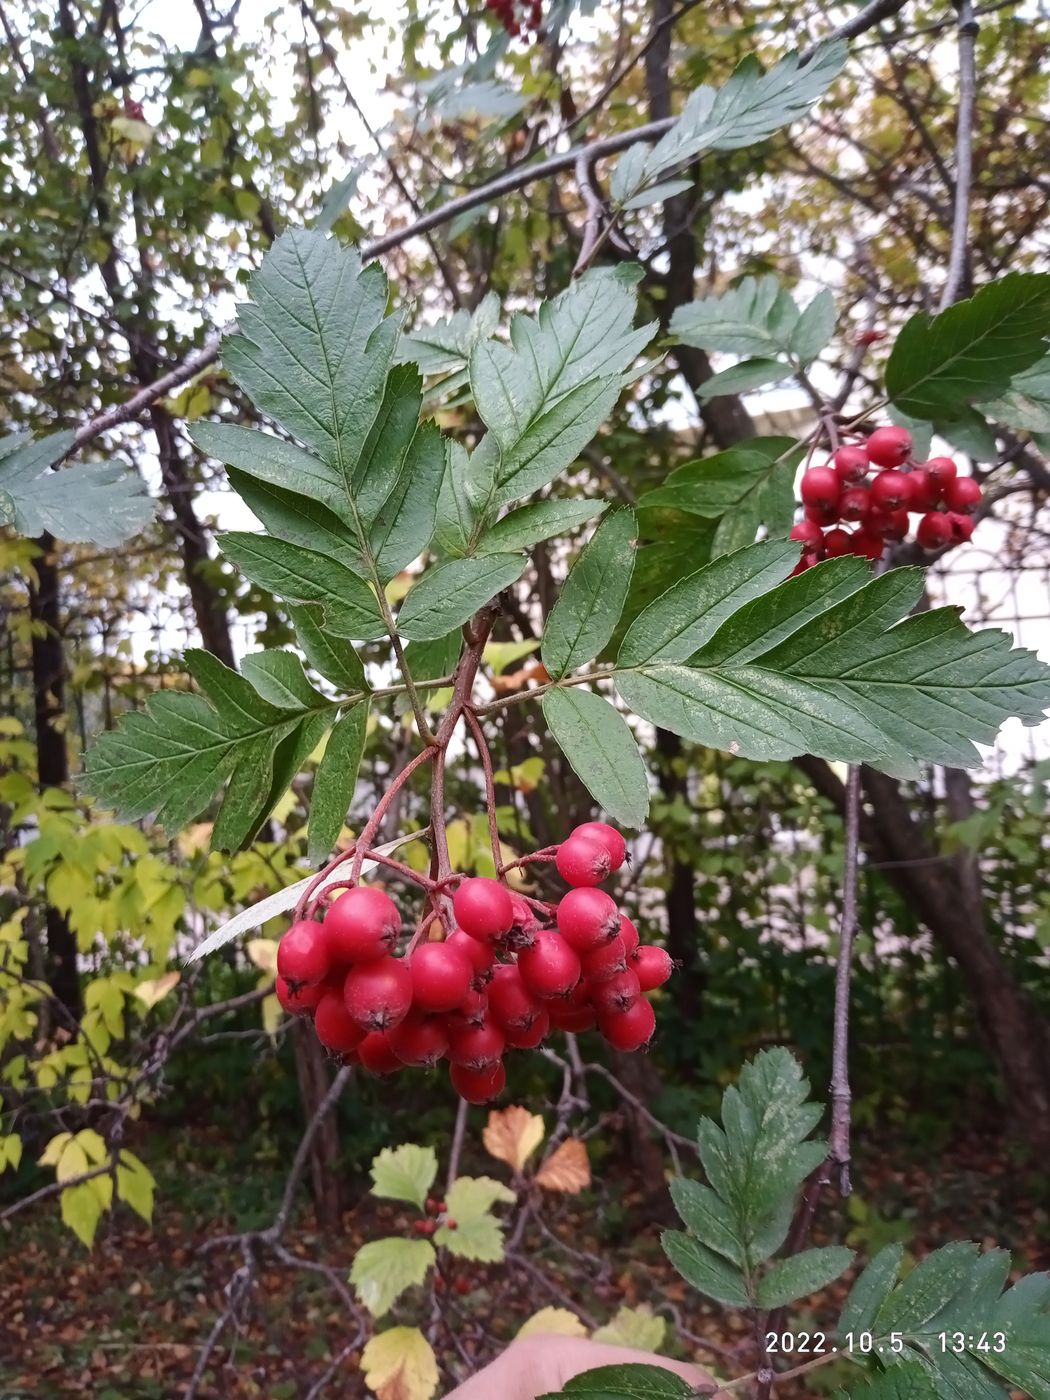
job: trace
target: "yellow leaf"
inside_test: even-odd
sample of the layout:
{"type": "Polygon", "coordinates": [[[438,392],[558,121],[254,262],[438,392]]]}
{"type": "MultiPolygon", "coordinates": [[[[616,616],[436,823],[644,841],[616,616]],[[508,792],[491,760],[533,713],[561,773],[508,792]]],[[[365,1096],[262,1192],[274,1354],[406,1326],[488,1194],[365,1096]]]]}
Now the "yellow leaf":
{"type": "Polygon", "coordinates": [[[268,973],[275,974],[278,944],[277,940],[258,938],[247,941],[245,946],[247,954],[252,963],[262,971],[268,973]]]}
{"type": "Polygon", "coordinates": [[[548,1190],[573,1194],[583,1190],[591,1184],[591,1172],[586,1148],[583,1142],[571,1138],[564,1141],[539,1169],[535,1179],[538,1185],[548,1190]]]}
{"type": "Polygon", "coordinates": [[[540,644],[538,638],[521,642],[488,642],[484,649],[483,658],[496,675],[501,675],[508,665],[537,650],[540,644]]]}
{"type": "Polygon", "coordinates": [[[200,67],[196,67],[189,70],[186,76],[185,80],[188,86],[192,88],[198,88],[209,86],[212,81],[211,73],[206,69],[200,67]]]}
{"type": "Polygon", "coordinates": [[[92,1165],[100,1165],[108,1159],[108,1151],[104,1140],[98,1132],[93,1129],[85,1128],[78,1132],[75,1140],[83,1150],[92,1165]]]}
{"type": "Polygon", "coordinates": [[[593,1333],[593,1340],[645,1351],[657,1351],[664,1341],[667,1325],[664,1318],[654,1313],[648,1304],[643,1303],[633,1308],[624,1306],[620,1308],[611,1322],[593,1333]]]}
{"type": "Polygon", "coordinates": [[[438,1388],[439,1376],[435,1354],[419,1328],[395,1327],[375,1336],[363,1350],[361,1363],[367,1385],[376,1393],[378,1400],[430,1400],[438,1388]]]}
{"type": "Polygon", "coordinates": [[[565,1309],[553,1307],[544,1307],[527,1319],[516,1334],[518,1339],[536,1335],[557,1335],[581,1338],[587,1335],[586,1328],[577,1316],[565,1309]]]}
{"type": "Polygon", "coordinates": [[[181,973],[177,971],[171,971],[158,978],[139,983],[134,989],[134,996],[142,1002],[147,1010],[155,1006],[169,994],[181,980],[181,973]]]}
{"type": "Polygon", "coordinates": [[[545,1133],[545,1126],[542,1118],[519,1106],[512,1106],[502,1110],[493,1110],[483,1131],[483,1143],[490,1155],[508,1164],[519,1175],[526,1162],[542,1141],[545,1133]]]}
{"type": "Polygon", "coordinates": [[[93,1183],[86,1182],[66,1189],[61,1193],[61,1214],[63,1221],[88,1248],[92,1245],[102,1211],[102,1204],[98,1194],[92,1189],[93,1183]]]}
{"type": "Polygon", "coordinates": [[[38,1160],[38,1164],[42,1166],[57,1166],[65,1147],[72,1139],[72,1134],[68,1132],[63,1132],[58,1134],[49,1141],[43,1153],[38,1160]]]}
{"type": "Polygon", "coordinates": [[[88,1170],[88,1159],[84,1148],[73,1138],[65,1146],[56,1167],[56,1176],[59,1182],[65,1181],[81,1175],[88,1170]]]}
{"type": "Polygon", "coordinates": [[[265,996],[261,1004],[261,1017],[264,1031],[269,1037],[274,1037],[284,1018],[284,1013],[276,994],[265,996]]]}
{"type": "Polygon", "coordinates": [[[189,858],[198,853],[207,849],[211,839],[213,824],[209,822],[201,822],[190,826],[180,834],[177,843],[180,854],[185,858],[189,858]]]}

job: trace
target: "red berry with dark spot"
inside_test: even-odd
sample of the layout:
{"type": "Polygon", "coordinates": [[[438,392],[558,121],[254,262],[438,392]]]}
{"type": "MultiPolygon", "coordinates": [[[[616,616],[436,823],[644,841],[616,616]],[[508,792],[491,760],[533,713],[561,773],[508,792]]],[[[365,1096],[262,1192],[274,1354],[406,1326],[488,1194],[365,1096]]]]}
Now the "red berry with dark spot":
{"type": "Polygon", "coordinates": [[[398,1059],[405,1065],[424,1067],[434,1066],[446,1053],[449,1045],[448,1033],[440,1018],[423,1014],[413,1009],[400,1024],[387,1033],[389,1043],[398,1059]]]}
{"type": "Polygon", "coordinates": [[[606,1014],[625,1011],[639,999],[642,990],[639,978],[635,972],[629,969],[592,987],[592,999],[600,1017],[606,1014]]]}
{"type": "Polygon", "coordinates": [[[870,497],[873,508],[886,511],[895,511],[901,509],[910,500],[911,492],[908,476],[900,471],[891,468],[880,473],[872,482],[870,488],[870,497]]]}
{"type": "Polygon", "coordinates": [[[938,512],[929,512],[920,520],[916,533],[916,539],[922,548],[931,552],[952,543],[953,535],[952,525],[948,515],[938,512]]]}
{"type": "Polygon", "coordinates": [[[870,469],[870,462],[867,452],[860,446],[849,445],[838,448],[833,458],[834,469],[841,482],[845,484],[854,484],[864,479],[870,469]]]}
{"type": "Polygon", "coordinates": [[[456,928],[445,941],[448,947],[454,949],[465,956],[470,964],[473,971],[472,986],[479,991],[491,978],[494,956],[494,951],[489,943],[473,938],[462,930],[456,928]]]}
{"type": "Polygon", "coordinates": [[[944,493],[945,502],[950,512],[973,515],[982,501],[982,489],[973,477],[959,477],[947,484],[944,493]]]}
{"type": "Polygon", "coordinates": [[[457,887],[453,901],[453,908],[458,925],[472,937],[492,941],[507,933],[513,924],[514,908],[509,891],[499,881],[485,877],[476,877],[464,880],[457,887]]]}
{"type": "Polygon", "coordinates": [[[597,1020],[595,1009],[590,1005],[577,1007],[564,1003],[553,1002],[549,1004],[548,1013],[551,1026],[564,1032],[579,1033],[594,1028],[597,1020]]]}
{"type": "Polygon", "coordinates": [[[928,479],[937,498],[943,497],[950,483],[956,479],[958,470],[957,465],[953,459],[941,456],[930,459],[923,465],[928,479]]]}
{"type": "Polygon", "coordinates": [[[804,551],[812,553],[819,553],[823,551],[824,536],[821,527],[811,520],[804,519],[793,526],[789,534],[789,538],[802,544],[804,551]]]}
{"type": "Polygon", "coordinates": [[[450,1064],[450,1078],[453,1086],[459,1095],[468,1102],[474,1104],[482,1104],[496,1097],[505,1088],[506,1074],[504,1065],[500,1062],[482,1071],[473,1070],[465,1066],[450,1064]]]}
{"type": "Polygon", "coordinates": [[[573,989],[579,980],[581,973],[580,956],[559,933],[553,930],[541,929],[530,947],[519,952],[517,956],[518,971],[526,987],[535,995],[541,998],[563,996],[573,989]]]}
{"type": "Polygon", "coordinates": [[[901,427],[890,426],[876,429],[867,439],[866,449],[871,462],[881,467],[893,468],[898,467],[908,460],[913,450],[913,441],[909,432],[901,427]]]}
{"type": "Polygon", "coordinates": [[[507,1047],[521,1049],[533,1049],[540,1045],[549,1035],[550,1027],[549,1011],[544,1007],[533,1022],[528,1027],[505,1027],[505,1034],[507,1047]]]}
{"type": "Polygon", "coordinates": [[[801,498],[804,504],[824,510],[830,510],[837,507],[841,488],[841,482],[835,470],[827,466],[811,468],[803,473],[800,485],[801,498]]]}
{"type": "Polygon", "coordinates": [[[489,1007],[493,1017],[504,1030],[526,1029],[534,1024],[543,1009],[539,1000],[526,986],[517,967],[509,964],[498,964],[494,970],[494,978],[488,989],[489,1007]]]}
{"type": "Polygon", "coordinates": [[[358,886],[348,890],[333,901],[326,914],[323,928],[335,961],[351,964],[376,960],[390,953],[396,945],[401,929],[401,917],[397,907],[385,892],[373,886],[358,886]]]}
{"type": "Polygon", "coordinates": [[[614,901],[603,891],[585,888],[571,890],[560,901],[557,911],[557,925],[562,937],[578,952],[582,953],[611,940],[619,933],[621,916],[614,901]]]}
{"type": "Polygon", "coordinates": [[[367,1031],[388,1030],[397,1025],[407,1014],[413,1001],[413,977],[407,961],[385,957],[353,968],[347,976],[343,991],[347,1009],[354,1020],[367,1031]]]}
{"type": "Polygon", "coordinates": [[[642,997],[625,1011],[600,1014],[598,1023],[601,1033],[614,1048],[627,1052],[636,1051],[649,1042],[656,1028],[655,1012],[648,1001],[642,997]]]}
{"type": "Polygon", "coordinates": [[[832,558],[840,557],[852,552],[853,544],[853,537],[849,532],[839,527],[833,527],[824,533],[824,546],[827,557],[832,558]]]}
{"type": "Polygon", "coordinates": [[[283,976],[277,975],[275,985],[275,991],[279,1002],[286,1013],[293,1015],[309,1015],[314,1012],[326,990],[325,984],[321,983],[310,986],[299,984],[293,987],[283,976]]]}
{"type": "Polygon", "coordinates": [[[620,920],[619,935],[624,941],[625,949],[628,956],[639,946],[640,938],[638,930],[629,917],[622,915],[620,920]]]}
{"type": "Polygon", "coordinates": [[[393,1050],[387,1032],[377,1031],[366,1035],[357,1048],[357,1055],[363,1067],[374,1074],[388,1074],[398,1071],[403,1067],[401,1061],[393,1050]]]}
{"type": "Polygon", "coordinates": [[[350,1016],[340,992],[326,989],[315,1010],[314,1029],[318,1039],[325,1048],[335,1053],[346,1053],[357,1050],[366,1033],[350,1016]]]}
{"type": "Polygon", "coordinates": [[[598,841],[608,853],[612,872],[620,869],[627,857],[627,846],[622,834],[606,822],[591,821],[578,825],[570,835],[570,840],[582,836],[598,841]]]}
{"type": "Polygon", "coordinates": [[[869,489],[864,486],[852,486],[843,491],[839,503],[839,513],[841,518],[845,520],[855,522],[863,520],[868,514],[871,506],[871,500],[869,489]]]}
{"type": "Polygon", "coordinates": [[[556,866],[560,875],[572,887],[595,887],[609,876],[613,867],[608,851],[603,844],[585,835],[581,836],[573,835],[559,846],[556,857],[556,866]]]}
{"type": "Polygon", "coordinates": [[[450,1063],[463,1066],[477,1072],[492,1067],[501,1060],[506,1043],[505,1034],[494,1021],[486,1020],[482,1025],[458,1030],[450,1030],[448,1056],[450,1063]]]}
{"type": "Polygon", "coordinates": [[[584,978],[591,983],[596,983],[606,980],[627,969],[627,949],[623,938],[618,934],[613,940],[583,955],[581,960],[584,978]]]}
{"type": "Polygon", "coordinates": [[[643,945],[637,949],[631,960],[631,968],[638,978],[642,992],[649,992],[662,985],[669,979],[674,970],[674,961],[664,949],[651,945],[643,945]]]}
{"type": "Polygon", "coordinates": [[[829,508],[808,505],[804,506],[804,514],[806,519],[822,527],[826,527],[835,524],[840,518],[837,501],[834,506],[829,508]]]}
{"type": "Polygon", "coordinates": [[[277,972],[293,987],[310,986],[321,982],[331,969],[331,959],[328,945],[321,923],[313,921],[299,921],[292,924],[280,940],[277,952],[277,972]]]}
{"type": "Polygon", "coordinates": [[[972,516],[953,512],[949,512],[948,517],[952,530],[952,538],[954,543],[961,543],[969,541],[973,534],[976,523],[972,516]]]}
{"type": "Polygon", "coordinates": [[[462,1276],[458,1276],[454,1279],[453,1286],[455,1292],[461,1296],[467,1295],[471,1290],[471,1282],[462,1276]]]}
{"type": "Polygon", "coordinates": [[[411,976],[413,1002],[421,1009],[431,1012],[445,1012],[453,1010],[463,1002],[470,991],[474,973],[472,964],[464,953],[446,942],[423,943],[415,949],[407,960],[411,976]]]}

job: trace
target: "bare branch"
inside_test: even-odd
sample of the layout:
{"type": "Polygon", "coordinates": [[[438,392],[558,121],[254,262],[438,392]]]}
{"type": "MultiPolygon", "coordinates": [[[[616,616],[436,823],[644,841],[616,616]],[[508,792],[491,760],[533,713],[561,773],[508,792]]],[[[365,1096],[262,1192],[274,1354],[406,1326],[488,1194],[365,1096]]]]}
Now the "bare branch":
{"type": "Polygon", "coordinates": [[[976,99],[976,38],[979,26],[974,16],[972,0],[955,0],[958,17],[959,97],[955,163],[955,191],[951,249],[946,279],[940,301],[940,309],[944,310],[958,298],[966,283],[969,258],[969,228],[973,154],[973,133],[976,99]]]}

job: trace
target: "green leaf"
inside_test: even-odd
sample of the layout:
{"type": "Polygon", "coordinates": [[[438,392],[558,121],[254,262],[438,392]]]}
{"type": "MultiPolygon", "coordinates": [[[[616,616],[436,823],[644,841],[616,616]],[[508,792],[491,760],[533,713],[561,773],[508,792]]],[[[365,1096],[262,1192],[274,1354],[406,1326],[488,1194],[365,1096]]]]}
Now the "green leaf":
{"type": "Polygon", "coordinates": [[[833,1400],[944,1400],[934,1383],[920,1365],[913,1361],[894,1365],[890,1370],[869,1380],[861,1385],[851,1385],[849,1391],[836,1391],[833,1400]]]}
{"type": "Polygon", "coordinates": [[[63,457],[73,444],[73,432],[61,432],[34,441],[13,434],[0,442],[0,524],[9,524],[27,538],[48,532],[67,542],[91,542],[105,548],[117,547],[145,528],[153,518],[156,508],[137,472],[119,462],[88,462],[53,470],[51,464],[63,457]]]}
{"type": "Polygon", "coordinates": [[[557,1400],[563,1396],[580,1397],[584,1400],[686,1400],[694,1394],[693,1387],[682,1378],[662,1367],[639,1364],[625,1364],[599,1367],[574,1376],[560,1392],[547,1392],[537,1400],[557,1400]]]}
{"type": "Polygon", "coordinates": [[[760,1280],[757,1292],[757,1302],[761,1308],[771,1310],[794,1302],[819,1291],[841,1276],[849,1267],[855,1255],[853,1250],[838,1245],[804,1250],[774,1263],[760,1280]]]}
{"type": "MultiPolygon", "coordinates": [[[[761,759],[784,759],[806,751],[833,760],[866,762],[898,774],[912,772],[920,760],[967,767],[980,762],[975,743],[989,743],[1009,715],[1037,724],[1050,700],[1050,670],[1030,652],[1012,648],[1008,636],[998,631],[968,632],[952,608],[908,616],[923,587],[921,573],[898,569],[861,585],[854,560],[831,560],[788,581],[730,615],[707,644],[684,662],[675,661],[698,632],[706,630],[706,612],[685,602],[704,583],[700,574],[683,581],[637,618],[621,647],[616,684],[623,698],[640,716],[694,741],[761,759]],[[648,660],[644,651],[662,646],[674,648],[648,660]]],[[[732,568],[743,555],[786,547],[775,542],[717,560],[709,569],[732,568]]]]}
{"type": "Polygon", "coordinates": [[[956,1242],[935,1251],[921,1260],[903,1282],[896,1287],[880,1308],[875,1320],[875,1329],[880,1335],[892,1331],[915,1332],[940,1312],[962,1288],[979,1253],[979,1246],[969,1242],[956,1242]]]}
{"type": "Polygon", "coordinates": [[[520,576],[527,562],[522,554],[501,553],[481,557],[451,560],[427,570],[413,586],[401,607],[398,617],[398,631],[413,641],[431,641],[445,636],[451,629],[460,625],[520,576]]]}
{"type": "MultiPolygon", "coordinates": [[[[775,359],[787,355],[793,355],[806,365],[825,348],[834,330],[835,314],[834,300],[829,291],[822,291],[803,312],[774,275],[757,278],[748,277],[722,294],[709,296],[679,307],[672,315],[670,333],[685,343],[702,349],[775,359]]],[[[780,372],[791,373],[786,367],[780,372]]]]}
{"type": "Polygon", "coordinates": [[[653,661],[671,662],[684,661],[698,651],[736,611],[766,593],[774,585],[786,579],[799,559],[798,545],[791,541],[766,541],[717,559],[680,581],[639,614],[625,636],[617,658],[618,667],[633,667],[653,661]]]}
{"type": "Polygon", "coordinates": [[[793,372],[791,366],[779,360],[760,357],[747,359],[715,374],[699,387],[698,396],[705,400],[714,397],[744,393],[771,383],[779,382],[790,377],[793,372]]]}
{"type": "Polygon", "coordinates": [[[463,636],[460,628],[456,627],[445,635],[428,641],[411,642],[405,650],[407,664],[414,681],[435,680],[451,676],[454,670],[463,646],[463,636]]]}
{"type": "Polygon", "coordinates": [[[743,1266],[745,1258],[744,1245],[736,1233],[736,1219],[732,1210],[711,1188],[689,1178],[677,1177],[670,1184],[672,1200],[679,1215],[691,1234],[706,1246],[737,1266],[743,1266]]]}
{"type": "Polygon", "coordinates": [[[690,179],[675,179],[661,182],[651,186],[641,193],[628,198],[621,207],[625,210],[634,210],[647,207],[671,198],[693,187],[694,181],[690,179]]]}
{"type": "Polygon", "coordinates": [[[889,398],[904,412],[921,419],[951,418],[963,405],[997,399],[1009,391],[1012,378],[1031,368],[1046,354],[1050,311],[1050,273],[1011,273],[981,288],[972,298],[958,302],[933,318],[922,312],[911,317],[898,334],[884,373],[889,398]]]}
{"type": "Polygon", "coordinates": [[[686,463],[668,475],[663,485],[645,494],[639,501],[639,508],[664,507],[715,520],[738,507],[767,479],[776,471],[782,474],[792,489],[795,469],[804,449],[795,439],[786,437],[754,438],[736,447],[686,463]]]}
{"type": "Polygon", "coordinates": [[[477,548],[482,553],[526,549],[543,540],[566,535],[606,509],[606,503],[598,501],[549,499],[528,505],[512,512],[497,522],[485,532],[477,548]]]}
{"type": "Polygon", "coordinates": [[[574,564],[544,627],[541,655],[545,668],[554,677],[565,675],[597,656],[610,641],[623,607],[633,569],[637,522],[632,510],[618,510],[606,516],[574,564]]]}
{"type": "Polygon", "coordinates": [[[86,1247],[92,1246],[103,1209],[102,1202],[94,1181],[88,1181],[63,1189],[59,1197],[62,1222],[73,1231],[86,1247]]]}
{"type": "Polygon", "coordinates": [[[444,1224],[439,1226],[433,1238],[437,1245],[446,1249],[455,1256],[477,1262],[498,1263],[505,1258],[505,1243],[501,1224],[493,1215],[485,1213],[464,1221],[453,1215],[458,1225],[454,1231],[444,1224]]]}
{"type": "Polygon", "coordinates": [[[249,580],[294,603],[320,603],[324,611],[324,626],[335,636],[369,641],[385,635],[386,627],[375,595],[364,581],[337,560],[283,540],[245,532],[231,532],[219,537],[219,545],[223,552],[249,580]]]}
{"type": "Polygon", "coordinates": [[[875,1319],[896,1280],[903,1256],[903,1247],[899,1242],[884,1247],[856,1279],[848,1296],[836,1330],[840,1337],[850,1333],[870,1332],[874,1328],[875,1319]]]}
{"type": "Polygon", "coordinates": [[[374,1159],[370,1169],[373,1182],[372,1195],[409,1202],[422,1210],[437,1173],[437,1157],[433,1149],[412,1144],[403,1144],[395,1148],[384,1148],[374,1159]]]}
{"type": "Polygon", "coordinates": [[[242,663],[242,674],[256,692],[271,704],[284,709],[314,709],[328,705],[328,701],[308,681],[298,656],[294,652],[266,650],[246,657],[242,663]]]}
{"type": "Polygon", "coordinates": [[[429,1240],[412,1240],[390,1237],[366,1243],[355,1256],[349,1277],[363,1306],[376,1318],[384,1316],[406,1290],[423,1283],[429,1270],[436,1261],[435,1249],[429,1240]]]}
{"type": "Polygon", "coordinates": [[[333,511],[319,501],[256,479],[232,467],[227,467],[227,475],[233,489],[257,517],[271,537],[326,555],[343,563],[352,563],[356,572],[362,572],[368,569],[362,558],[357,532],[333,511]]]}
{"type": "Polygon", "coordinates": [[[656,1314],[648,1304],[643,1303],[633,1307],[621,1306],[609,1324],[595,1330],[592,1334],[593,1341],[655,1352],[663,1345],[667,1330],[666,1319],[656,1314]]]}
{"type": "Polygon", "coordinates": [[[462,309],[452,315],[429,326],[418,328],[402,338],[396,357],[398,363],[413,362],[423,375],[447,375],[464,368],[476,343],[491,338],[497,328],[500,312],[500,298],[493,292],[489,292],[473,311],[462,309]]]}
{"type": "Polygon", "coordinates": [[[636,829],[644,825],[649,806],[649,792],[646,770],[635,740],[624,718],[603,697],[577,687],[549,691],[543,698],[543,712],[551,733],[595,801],[619,824],[636,829]]]}
{"type": "Polygon", "coordinates": [[[385,583],[417,558],[429,544],[434,533],[438,496],[445,468],[445,443],[434,424],[424,424],[415,433],[396,483],[377,511],[370,532],[370,545],[379,579],[385,583]]]}
{"type": "Polygon", "coordinates": [[[689,1235],[679,1231],[665,1230],[661,1235],[662,1246],[671,1263],[687,1282],[707,1297],[732,1307],[747,1308],[751,1306],[745,1279],[740,1270],[689,1235]]]}
{"type": "Polygon", "coordinates": [[[353,706],[342,715],[331,731],[324,754],[318,766],[310,801],[308,858],[315,865],[332,853],[353,798],[367,731],[368,701],[353,706]]]}
{"type": "Polygon", "coordinates": [[[301,604],[289,606],[289,614],[296,632],[297,641],[307,660],[317,673],[337,687],[344,696],[368,691],[363,664],[351,645],[343,639],[329,635],[324,626],[324,609],[318,604],[301,604]]]}
{"type": "Polygon", "coordinates": [[[1041,434],[1050,433],[1050,354],[1046,354],[1029,368],[1012,376],[1007,391],[998,398],[988,402],[979,402],[977,406],[984,417],[1018,430],[1041,434]]]}

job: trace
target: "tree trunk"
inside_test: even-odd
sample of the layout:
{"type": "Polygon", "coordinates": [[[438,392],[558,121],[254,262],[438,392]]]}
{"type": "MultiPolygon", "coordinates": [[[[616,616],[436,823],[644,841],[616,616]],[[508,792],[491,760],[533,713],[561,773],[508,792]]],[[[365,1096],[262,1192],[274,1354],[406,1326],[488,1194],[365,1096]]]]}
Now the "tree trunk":
{"type": "MultiPolygon", "coordinates": [[[[66,786],[69,777],[68,754],[62,722],[64,718],[65,661],[61,630],[60,581],[54,558],[55,540],[47,534],[36,541],[42,552],[35,564],[38,583],[29,585],[29,612],[34,625],[31,643],[38,781],[41,789],[66,786]]],[[[83,1008],[78,974],[76,938],[64,913],[48,905],[46,912],[47,950],[47,979],[57,999],[77,1018],[83,1008]]]]}
{"type": "MultiPolygon", "coordinates": [[[[328,1233],[340,1230],[345,1201],[343,1187],[338,1167],[339,1145],[337,1114],[333,1109],[321,1123],[311,1145],[309,1167],[312,1194],[318,1228],[328,1233]]],[[[327,1058],[310,1025],[300,1020],[293,1029],[293,1043],[298,1081],[305,1123],[310,1123],[330,1086],[327,1058]]]]}
{"type": "MultiPolygon", "coordinates": [[[[677,1011],[687,1023],[700,1017],[706,984],[705,972],[699,957],[700,929],[696,908],[694,870],[692,865],[667,848],[665,843],[665,866],[669,879],[665,902],[668,929],[667,940],[668,952],[681,966],[671,985],[677,1011]]],[[[680,796],[687,800],[685,777],[675,772],[674,764],[683,751],[680,737],[662,729],[656,729],[656,747],[660,760],[657,777],[663,797],[669,802],[680,796]]]]}

